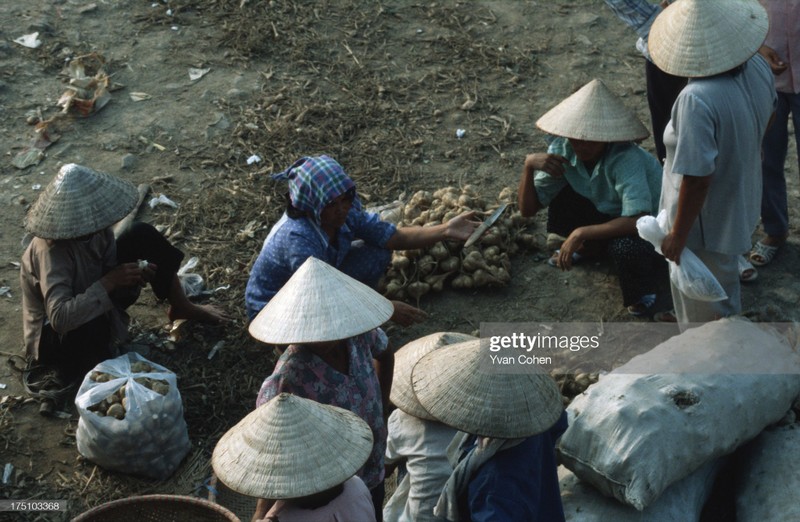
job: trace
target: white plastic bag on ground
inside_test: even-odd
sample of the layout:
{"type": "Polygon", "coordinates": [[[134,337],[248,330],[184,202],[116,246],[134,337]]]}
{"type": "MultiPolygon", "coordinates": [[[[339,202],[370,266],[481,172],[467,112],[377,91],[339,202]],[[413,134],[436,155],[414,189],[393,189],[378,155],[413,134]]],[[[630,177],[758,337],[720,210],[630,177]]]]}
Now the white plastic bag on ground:
{"type": "Polygon", "coordinates": [[[613,498],[605,496],[588,483],[580,481],[573,473],[563,466],[559,466],[558,473],[565,518],[567,522],[637,522],[645,521],[670,522],[691,522],[699,520],[705,503],[713,490],[714,480],[721,465],[721,460],[716,460],[708,463],[687,477],[671,485],[657,501],[643,511],[638,511],[632,507],[624,504],[613,498]]]}
{"type": "Polygon", "coordinates": [[[766,326],[762,327],[742,319],[724,319],[690,329],[664,342],[604,376],[583,394],[576,397],[567,409],[571,423],[559,442],[561,461],[581,479],[591,483],[604,493],[641,510],[652,504],[669,485],[686,476],[707,462],[729,453],[784,416],[800,392],[800,367],[797,354],[783,336],[766,326]],[[650,368],[659,369],[661,374],[647,374],[650,368]]]}
{"type": "MultiPolygon", "coordinates": [[[[668,260],[671,282],[684,294],[691,299],[702,301],[713,302],[724,300],[728,297],[716,278],[701,260],[688,248],[684,248],[680,258],[680,265],[668,260]]],[[[666,210],[661,210],[657,218],[650,216],[643,216],[637,220],[636,226],[640,236],[652,244],[660,255],[661,253],[661,245],[669,227],[666,222],[666,210]]]]}
{"type": "Polygon", "coordinates": [[[740,456],[741,467],[736,505],[737,522],[756,522],[786,520],[800,521],[800,504],[799,500],[800,484],[800,423],[763,431],[751,444],[746,447],[740,456]]]}
{"type": "Polygon", "coordinates": [[[133,351],[120,357],[102,362],[86,375],[78,391],[75,402],[80,415],[76,436],[78,451],[87,459],[106,469],[159,480],[169,478],[191,448],[175,374],[164,367],[149,361],[133,351]]]}

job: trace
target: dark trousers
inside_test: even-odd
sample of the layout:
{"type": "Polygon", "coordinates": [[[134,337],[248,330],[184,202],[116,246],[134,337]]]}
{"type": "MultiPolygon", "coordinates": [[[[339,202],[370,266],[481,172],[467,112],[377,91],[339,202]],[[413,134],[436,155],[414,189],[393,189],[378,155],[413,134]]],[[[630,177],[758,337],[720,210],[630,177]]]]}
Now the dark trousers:
{"type": "MultiPolygon", "coordinates": [[[[587,241],[585,248],[592,252],[606,251],[617,268],[624,307],[636,304],[643,295],[655,294],[659,286],[659,278],[666,278],[668,274],[666,260],[657,253],[651,244],[637,235],[630,235],[599,241],[587,241]]],[[[576,193],[568,184],[553,200],[548,207],[547,231],[567,237],[578,227],[604,223],[616,218],[610,215],[600,212],[590,200],[576,193]]]]}
{"type": "Polygon", "coordinates": [[[383,522],[382,508],[383,510],[383,503],[385,496],[385,483],[381,482],[378,486],[376,486],[369,491],[371,495],[375,512],[376,522],[383,522]]]}
{"type": "Polygon", "coordinates": [[[671,117],[671,110],[678,95],[687,83],[687,79],[669,74],[661,70],[649,60],[645,60],[646,64],[645,71],[648,103],[651,116],[652,128],[657,155],[657,159],[663,164],[666,156],[666,150],[663,140],[664,131],[671,117]]]}

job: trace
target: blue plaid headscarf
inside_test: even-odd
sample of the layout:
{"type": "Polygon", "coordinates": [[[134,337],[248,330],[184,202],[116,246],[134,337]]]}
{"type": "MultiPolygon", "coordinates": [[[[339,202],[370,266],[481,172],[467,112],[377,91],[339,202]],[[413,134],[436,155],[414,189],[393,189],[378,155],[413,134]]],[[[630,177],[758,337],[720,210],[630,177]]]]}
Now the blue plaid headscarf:
{"type": "MultiPolygon", "coordinates": [[[[299,159],[283,172],[271,176],[275,180],[284,180],[288,181],[291,204],[297,209],[313,216],[316,223],[320,224],[320,215],[324,207],[351,189],[355,191],[355,184],[338,162],[326,155],[314,157],[304,157],[299,159]]],[[[360,200],[355,196],[352,205],[357,210],[361,210],[360,200]]]]}

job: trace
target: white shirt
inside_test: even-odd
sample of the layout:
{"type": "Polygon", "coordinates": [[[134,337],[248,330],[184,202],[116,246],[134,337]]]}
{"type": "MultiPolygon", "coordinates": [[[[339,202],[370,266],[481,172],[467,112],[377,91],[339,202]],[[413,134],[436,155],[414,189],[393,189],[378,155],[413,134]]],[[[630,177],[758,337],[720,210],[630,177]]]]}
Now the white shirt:
{"type": "Polygon", "coordinates": [[[451,474],[453,469],[447,458],[447,448],[458,431],[443,424],[418,418],[396,408],[389,417],[386,456],[386,464],[405,459],[408,472],[384,507],[383,514],[386,522],[427,522],[445,520],[433,515],[433,510],[445,483],[451,474]]]}

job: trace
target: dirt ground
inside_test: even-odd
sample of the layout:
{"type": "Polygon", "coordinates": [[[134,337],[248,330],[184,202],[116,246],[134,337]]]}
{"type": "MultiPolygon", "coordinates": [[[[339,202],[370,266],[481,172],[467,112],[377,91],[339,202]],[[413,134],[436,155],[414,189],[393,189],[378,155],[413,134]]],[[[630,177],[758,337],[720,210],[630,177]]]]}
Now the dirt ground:
{"type": "MultiPolygon", "coordinates": [[[[19,273],[25,211],[62,164],[75,162],[151,186],[149,199],[162,194],[178,205],[145,205],[138,218],[159,226],[189,257],[198,256],[196,271],[215,292],[208,300],[226,309],[237,321],[226,328],[183,325],[170,344],[164,305],[148,293],[131,309],[137,341],[150,349],[149,357],[177,372],[192,444],[191,454],[169,481],[154,483],[103,470],[79,458],[74,435],[78,419],[73,407],[55,419],[39,416],[37,403],[25,401],[19,375],[4,363],[0,367],[0,469],[10,463],[14,471],[0,487],[0,498],[68,499],[72,516],[102,502],[141,493],[203,494],[210,453],[219,437],[253,407],[257,389],[274,361],[247,337],[242,296],[249,269],[267,232],[280,215],[282,187],[268,178],[301,156],[326,153],[338,159],[358,183],[360,195],[370,205],[387,203],[418,190],[472,184],[489,200],[507,186],[515,188],[525,154],[545,150],[544,136],[534,125],[540,115],[593,78],[600,78],[649,124],[641,55],[635,50],[635,34],[614,17],[601,0],[432,2],[347,0],[312,2],[237,0],[170,1],[34,0],[0,3],[0,222],[0,350],[4,361],[22,350],[19,273]],[[110,102],[89,116],[60,115],[59,99],[67,89],[66,65],[81,55],[90,67],[99,63],[110,78],[110,102]],[[13,166],[30,147],[42,152],[35,163],[23,168],[13,166]],[[38,141],[33,122],[50,120],[48,146],[38,141]],[[41,46],[29,49],[13,40],[37,31],[41,46]],[[221,341],[223,347],[209,360],[208,353],[221,341]]],[[[568,321],[627,321],[613,268],[604,262],[589,263],[564,274],[547,266],[543,215],[531,229],[540,246],[512,257],[512,281],[507,287],[469,291],[447,290],[419,301],[430,317],[423,325],[388,331],[395,347],[424,334],[445,330],[475,332],[482,322],[568,321]]],[[[745,309],[771,308],[797,320],[798,283],[798,172],[794,147],[787,165],[792,226],[788,247],[744,291],[745,309]]],[[[53,515],[15,514],[7,520],[58,520],[53,515]]],[[[669,296],[659,295],[658,309],[669,308],[669,296]]],[[[651,138],[642,145],[653,151],[651,138]]]]}

